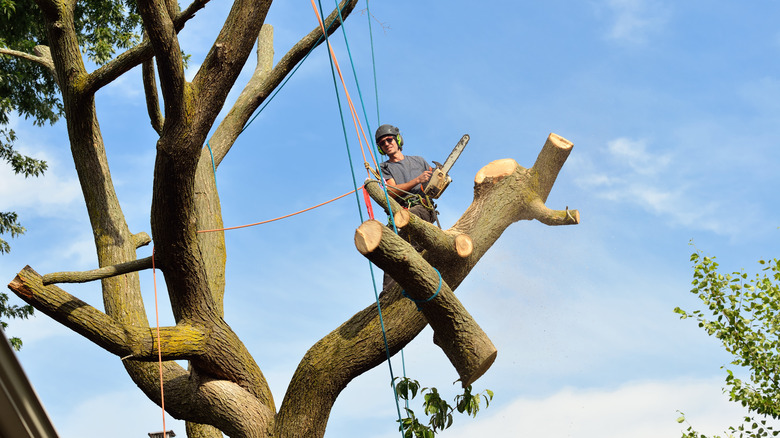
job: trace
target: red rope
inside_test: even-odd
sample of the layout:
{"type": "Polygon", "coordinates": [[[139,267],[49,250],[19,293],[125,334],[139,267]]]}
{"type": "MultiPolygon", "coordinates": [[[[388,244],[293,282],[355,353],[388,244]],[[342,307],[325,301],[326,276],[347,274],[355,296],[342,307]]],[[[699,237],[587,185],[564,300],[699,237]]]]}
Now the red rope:
{"type": "Polygon", "coordinates": [[[367,209],[367,211],[369,218],[373,220],[374,218],[373,210],[370,197],[367,190],[366,189],[364,185],[363,188],[364,199],[367,209]]]}

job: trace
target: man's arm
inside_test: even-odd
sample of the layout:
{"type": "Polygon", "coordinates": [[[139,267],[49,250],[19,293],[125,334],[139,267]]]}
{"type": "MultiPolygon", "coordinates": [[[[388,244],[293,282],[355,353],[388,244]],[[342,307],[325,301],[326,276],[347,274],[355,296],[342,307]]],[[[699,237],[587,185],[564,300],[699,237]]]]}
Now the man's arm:
{"type": "Polygon", "coordinates": [[[394,198],[402,198],[406,196],[410,190],[419,184],[421,185],[429,181],[433,171],[430,169],[426,170],[417,177],[405,183],[397,184],[393,178],[390,178],[386,180],[388,191],[394,198]]]}

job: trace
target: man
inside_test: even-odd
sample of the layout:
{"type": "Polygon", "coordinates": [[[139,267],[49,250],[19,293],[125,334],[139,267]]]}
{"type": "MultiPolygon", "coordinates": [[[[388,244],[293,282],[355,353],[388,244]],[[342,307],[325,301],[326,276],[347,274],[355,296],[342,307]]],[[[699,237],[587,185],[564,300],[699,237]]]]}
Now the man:
{"type": "Polygon", "coordinates": [[[426,221],[433,223],[436,218],[433,203],[425,196],[423,189],[425,185],[431,178],[432,170],[426,160],[419,156],[405,156],[402,151],[403,145],[403,139],[398,128],[388,124],[383,124],[376,130],[375,139],[381,153],[387,156],[388,160],[380,164],[381,173],[386,182],[389,194],[397,200],[412,213],[426,221]]]}

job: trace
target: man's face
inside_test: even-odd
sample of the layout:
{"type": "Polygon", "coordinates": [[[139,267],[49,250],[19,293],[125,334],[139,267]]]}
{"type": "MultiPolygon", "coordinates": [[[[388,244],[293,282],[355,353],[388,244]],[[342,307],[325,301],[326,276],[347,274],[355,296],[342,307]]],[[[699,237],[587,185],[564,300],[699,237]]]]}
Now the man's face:
{"type": "Polygon", "coordinates": [[[395,152],[398,148],[395,138],[396,137],[392,135],[388,135],[381,138],[377,143],[377,144],[385,154],[389,154],[395,152]]]}

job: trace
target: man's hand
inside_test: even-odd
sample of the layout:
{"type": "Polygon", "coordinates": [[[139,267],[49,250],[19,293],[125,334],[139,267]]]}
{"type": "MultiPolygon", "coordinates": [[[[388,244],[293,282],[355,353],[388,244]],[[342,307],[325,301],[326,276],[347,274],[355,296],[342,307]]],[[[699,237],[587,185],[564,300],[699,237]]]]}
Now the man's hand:
{"type": "Polygon", "coordinates": [[[422,184],[429,181],[432,175],[432,169],[428,168],[430,169],[425,171],[416,178],[416,184],[422,184]]]}

